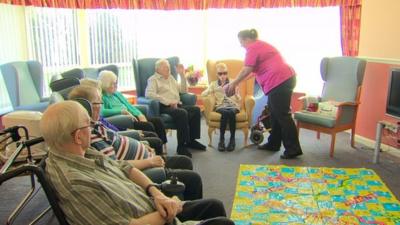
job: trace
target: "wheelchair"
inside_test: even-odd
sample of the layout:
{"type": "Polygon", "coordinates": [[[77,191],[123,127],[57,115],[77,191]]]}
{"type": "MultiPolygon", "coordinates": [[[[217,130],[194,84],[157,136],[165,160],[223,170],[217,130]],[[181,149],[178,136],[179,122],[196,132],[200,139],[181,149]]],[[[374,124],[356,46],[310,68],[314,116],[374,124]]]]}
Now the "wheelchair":
{"type": "Polygon", "coordinates": [[[58,200],[54,190],[48,181],[45,172],[45,165],[46,156],[41,159],[38,164],[35,164],[31,152],[30,147],[44,141],[42,137],[29,140],[28,130],[22,126],[15,126],[0,132],[0,135],[4,135],[11,134],[0,142],[4,142],[11,137],[13,142],[18,142],[21,138],[18,132],[19,129],[23,129],[27,140],[19,142],[18,147],[2,167],[0,171],[0,185],[9,180],[21,175],[30,175],[31,189],[11,214],[7,220],[6,224],[12,224],[16,218],[33,197],[37,182],[40,184],[46,196],[50,206],[37,216],[30,224],[35,224],[48,212],[52,210],[60,225],[68,225],[63,212],[58,204],[58,200]],[[15,169],[8,171],[10,167],[15,161],[20,153],[25,149],[28,151],[26,163],[15,169]],[[36,177],[37,181],[34,181],[36,177]]]}
{"type": "Polygon", "coordinates": [[[262,143],[264,139],[264,134],[265,132],[269,132],[271,131],[270,112],[268,106],[269,105],[266,105],[260,116],[257,119],[257,120],[256,124],[251,127],[250,141],[254,144],[258,145],[262,143]]]}

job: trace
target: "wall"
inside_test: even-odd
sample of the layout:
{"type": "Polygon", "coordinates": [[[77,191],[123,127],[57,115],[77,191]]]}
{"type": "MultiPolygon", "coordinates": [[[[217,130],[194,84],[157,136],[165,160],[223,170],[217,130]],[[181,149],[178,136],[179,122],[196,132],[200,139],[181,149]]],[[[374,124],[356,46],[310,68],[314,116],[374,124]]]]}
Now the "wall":
{"type": "Polygon", "coordinates": [[[359,56],[373,58],[391,59],[400,60],[400,31],[399,27],[400,15],[399,11],[400,9],[400,0],[363,0],[362,10],[361,25],[359,49],[359,56]]]}
{"type": "MultiPolygon", "coordinates": [[[[359,139],[369,140],[371,145],[375,139],[376,125],[379,120],[387,120],[391,122],[399,121],[386,115],[385,114],[387,93],[388,87],[389,69],[394,66],[400,67],[400,31],[398,23],[400,20],[400,15],[397,10],[400,10],[400,1],[396,0],[363,0],[359,52],[359,56],[368,60],[363,83],[363,88],[361,94],[361,103],[357,119],[356,129],[356,133],[359,139]]],[[[384,139],[384,143],[389,144],[393,146],[393,143],[384,139]]]]}

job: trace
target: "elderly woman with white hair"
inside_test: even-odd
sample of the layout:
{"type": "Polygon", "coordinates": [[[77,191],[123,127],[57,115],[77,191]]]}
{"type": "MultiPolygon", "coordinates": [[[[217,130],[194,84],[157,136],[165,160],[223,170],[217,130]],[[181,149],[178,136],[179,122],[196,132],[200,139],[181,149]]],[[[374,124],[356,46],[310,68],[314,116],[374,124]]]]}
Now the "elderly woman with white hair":
{"type": "Polygon", "coordinates": [[[235,87],[235,93],[231,96],[227,96],[224,88],[225,88],[229,85],[228,70],[226,63],[217,63],[216,68],[218,79],[215,81],[211,82],[207,89],[200,94],[204,97],[208,97],[209,96],[215,98],[215,103],[214,107],[215,111],[221,114],[220,131],[220,138],[218,146],[218,151],[233,151],[235,148],[235,142],[236,120],[236,115],[240,110],[240,103],[241,97],[239,94],[239,87],[235,87]],[[229,124],[230,134],[231,134],[229,142],[226,148],[225,145],[225,138],[224,136],[227,124],[229,124]]]}
{"type": "Polygon", "coordinates": [[[131,116],[134,124],[134,129],[146,131],[152,131],[157,133],[158,137],[162,140],[164,144],[167,142],[167,139],[164,125],[160,118],[156,117],[152,118],[148,118],[138,109],[134,106],[130,104],[126,98],[121,93],[117,91],[117,76],[111,71],[104,70],[100,72],[99,76],[102,86],[102,101],[103,103],[101,111],[102,116],[107,117],[117,115],[127,115],[131,116]]]}

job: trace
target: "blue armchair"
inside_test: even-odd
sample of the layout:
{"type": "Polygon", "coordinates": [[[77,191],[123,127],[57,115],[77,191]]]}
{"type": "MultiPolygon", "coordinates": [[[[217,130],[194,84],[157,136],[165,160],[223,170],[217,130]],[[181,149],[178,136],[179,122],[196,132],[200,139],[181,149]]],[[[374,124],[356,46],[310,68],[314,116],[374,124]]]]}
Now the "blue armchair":
{"type": "Polygon", "coordinates": [[[321,76],[324,82],[323,90],[321,96],[317,97],[302,97],[303,103],[303,110],[294,113],[294,117],[297,122],[297,129],[303,128],[316,131],[318,140],[320,136],[320,132],[330,134],[332,138],[330,148],[330,156],[333,157],[336,133],[351,129],[351,145],[354,149],[355,125],[361,90],[366,64],[365,60],[352,57],[334,57],[332,58],[323,58],[321,62],[321,76]],[[310,103],[314,105],[318,105],[318,110],[312,109],[310,103]]]}
{"type": "MultiPolygon", "coordinates": [[[[155,62],[160,58],[142,58],[144,59],[133,60],[133,64],[135,75],[136,88],[137,100],[138,104],[148,105],[149,107],[148,115],[155,117],[160,117],[164,123],[165,127],[168,129],[177,129],[171,117],[167,114],[160,114],[159,105],[159,101],[151,99],[145,97],[145,90],[147,86],[147,81],[155,72],[155,62]]],[[[185,93],[180,95],[181,100],[184,105],[195,105],[196,101],[196,95],[188,93],[185,93]]],[[[179,57],[171,57],[167,59],[171,67],[171,72],[172,76],[176,79],[177,77],[176,66],[179,62],[179,57]]]]}
{"type": "Polygon", "coordinates": [[[43,68],[41,64],[37,61],[18,61],[4,64],[0,66],[1,73],[4,79],[7,90],[14,110],[22,110],[43,111],[47,108],[48,104],[48,98],[44,98],[43,85],[44,81],[43,68]]]}

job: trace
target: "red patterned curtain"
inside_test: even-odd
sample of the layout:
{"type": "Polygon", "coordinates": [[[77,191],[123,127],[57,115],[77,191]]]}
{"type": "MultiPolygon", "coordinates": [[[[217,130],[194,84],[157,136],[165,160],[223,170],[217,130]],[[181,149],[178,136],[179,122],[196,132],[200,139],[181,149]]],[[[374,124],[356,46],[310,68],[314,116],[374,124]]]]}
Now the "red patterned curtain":
{"type": "Polygon", "coordinates": [[[361,16],[361,0],[0,0],[0,3],[31,6],[65,8],[107,8],[140,9],[173,10],[202,10],[210,8],[267,8],[290,7],[317,7],[340,6],[341,22],[341,34],[342,54],[346,56],[358,56],[361,16]]]}
{"type": "Polygon", "coordinates": [[[345,56],[358,56],[359,46],[360,29],[361,21],[361,4],[359,5],[349,5],[341,6],[340,10],[341,16],[341,34],[342,54],[345,56]]]}

